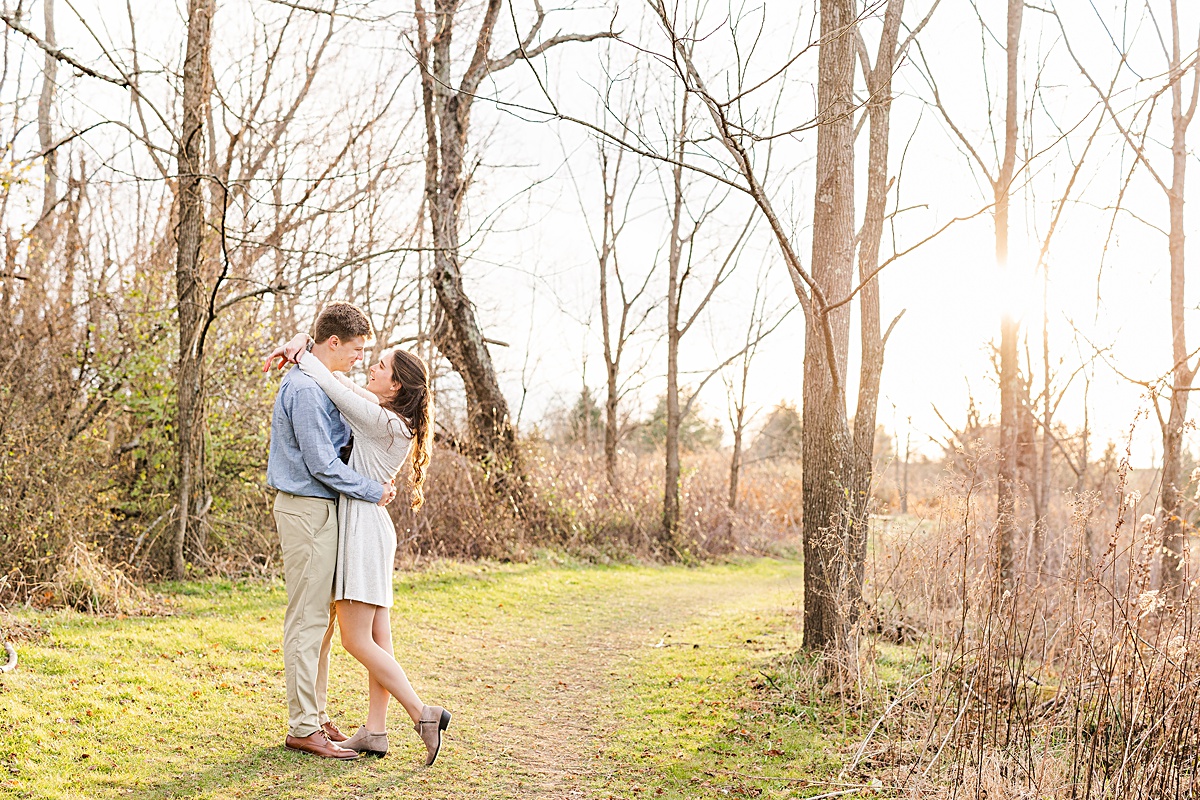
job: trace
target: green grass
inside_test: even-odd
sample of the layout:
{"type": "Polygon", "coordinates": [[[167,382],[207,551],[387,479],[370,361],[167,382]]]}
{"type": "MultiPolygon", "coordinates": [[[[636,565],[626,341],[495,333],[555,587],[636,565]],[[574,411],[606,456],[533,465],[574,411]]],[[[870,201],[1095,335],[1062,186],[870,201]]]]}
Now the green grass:
{"type": "MultiPolygon", "coordinates": [[[[835,773],[853,731],[837,709],[797,702],[795,692],[778,691],[797,648],[801,569],[796,563],[761,560],[699,568],[589,567],[544,563],[515,566],[455,564],[398,576],[392,619],[397,656],[426,701],[447,705],[456,715],[440,761],[429,771],[420,766],[423,749],[395,703],[389,717],[392,752],[385,759],[336,764],[284,750],[285,704],[280,644],[285,595],[280,585],[210,582],[167,586],[175,612],[170,616],[115,619],[60,612],[17,611],[17,620],[48,631],[39,641],[21,643],[21,667],[0,678],[0,798],[132,797],[247,798],[349,797],[430,798],[806,796],[835,773]]],[[[329,712],[348,733],[366,714],[365,672],[335,644],[329,712]]]]}
{"type": "Polygon", "coordinates": [[[664,636],[662,646],[643,655],[629,681],[630,694],[619,715],[631,724],[619,735],[609,757],[622,764],[624,778],[640,776],[640,786],[652,795],[665,798],[801,796],[818,793],[837,772],[856,726],[848,723],[843,708],[800,700],[795,687],[796,672],[810,670],[796,655],[801,643],[798,606],[766,609],[751,615],[749,607],[730,607],[664,636]]]}

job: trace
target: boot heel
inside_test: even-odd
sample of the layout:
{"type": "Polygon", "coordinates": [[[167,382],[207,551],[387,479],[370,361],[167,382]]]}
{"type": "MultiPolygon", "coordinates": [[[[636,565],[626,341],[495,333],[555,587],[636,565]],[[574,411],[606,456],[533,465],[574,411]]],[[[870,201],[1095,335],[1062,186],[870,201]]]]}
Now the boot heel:
{"type": "Polygon", "coordinates": [[[452,717],[451,713],[443,709],[439,721],[439,730],[444,731],[448,728],[452,717]]]}

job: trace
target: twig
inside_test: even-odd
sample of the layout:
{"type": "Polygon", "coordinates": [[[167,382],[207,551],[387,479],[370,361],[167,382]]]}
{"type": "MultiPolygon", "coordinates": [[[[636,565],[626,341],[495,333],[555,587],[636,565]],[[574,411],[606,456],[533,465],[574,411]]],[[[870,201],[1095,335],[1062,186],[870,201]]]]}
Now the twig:
{"type": "Polygon", "coordinates": [[[764,672],[763,673],[760,669],[759,673],[772,687],[774,689],[781,694],[783,694],[783,691],[776,681],[771,676],[764,672]]]}
{"type": "Polygon", "coordinates": [[[905,689],[884,711],[875,722],[870,731],[861,744],[847,770],[853,770],[859,763],[868,744],[884,720],[901,702],[911,696],[917,685],[935,673],[936,669],[922,674],[905,689]]]}

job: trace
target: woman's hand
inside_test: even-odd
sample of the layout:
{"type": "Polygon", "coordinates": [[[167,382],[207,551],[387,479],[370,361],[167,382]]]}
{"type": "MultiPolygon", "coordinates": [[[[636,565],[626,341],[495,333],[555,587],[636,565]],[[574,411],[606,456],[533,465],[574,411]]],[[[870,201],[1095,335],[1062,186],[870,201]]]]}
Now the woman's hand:
{"type": "Polygon", "coordinates": [[[394,484],[394,481],[389,481],[383,484],[384,491],[383,495],[377,505],[384,507],[394,500],[397,494],[394,484]]]}
{"type": "Polygon", "coordinates": [[[307,334],[300,333],[286,344],[276,348],[268,357],[262,371],[266,372],[270,370],[276,358],[280,359],[278,368],[282,369],[286,363],[297,363],[301,354],[307,349],[310,338],[307,334]]]}

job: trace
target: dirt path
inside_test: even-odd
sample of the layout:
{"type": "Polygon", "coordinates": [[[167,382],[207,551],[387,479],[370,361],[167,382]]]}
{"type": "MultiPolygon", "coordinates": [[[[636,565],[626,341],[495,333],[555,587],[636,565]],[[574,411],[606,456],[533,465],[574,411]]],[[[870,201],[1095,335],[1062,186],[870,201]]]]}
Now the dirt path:
{"type": "Polygon", "coordinates": [[[749,618],[797,606],[801,577],[798,567],[778,567],[770,570],[704,569],[624,574],[612,585],[584,585],[564,595],[531,592],[511,609],[511,616],[462,633],[452,633],[457,661],[449,690],[464,702],[464,718],[476,723],[463,726],[448,753],[491,773],[489,798],[502,795],[573,798],[610,795],[612,791],[593,791],[598,778],[615,783],[620,797],[634,782],[625,765],[604,757],[623,711],[636,700],[646,675],[639,662],[660,647],[678,644],[678,632],[720,617],[749,618]]]}

